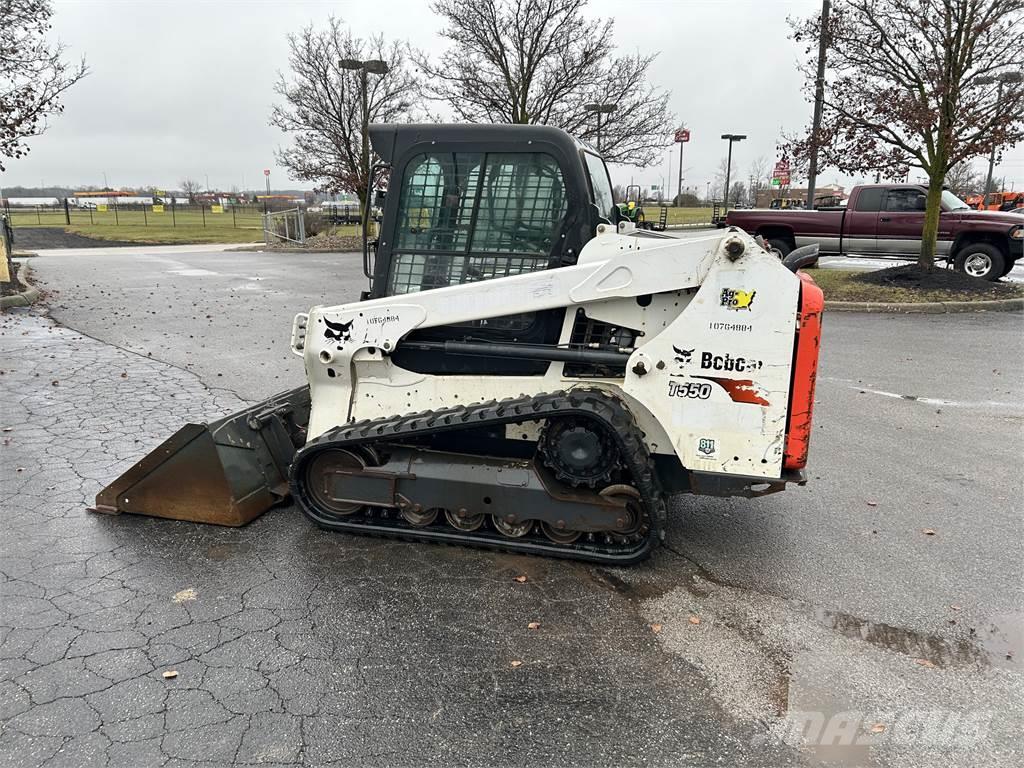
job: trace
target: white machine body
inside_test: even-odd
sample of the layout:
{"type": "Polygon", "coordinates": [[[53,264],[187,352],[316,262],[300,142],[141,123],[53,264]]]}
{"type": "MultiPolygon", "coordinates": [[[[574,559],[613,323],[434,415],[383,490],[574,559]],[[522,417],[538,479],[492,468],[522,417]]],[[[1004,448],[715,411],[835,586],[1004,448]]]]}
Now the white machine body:
{"type": "MultiPolygon", "coordinates": [[[[800,279],[746,233],[734,230],[685,239],[639,232],[623,223],[619,229],[603,224],[572,266],[335,306],[318,306],[294,318],[292,352],[303,357],[312,396],[308,439],[346,422],[582,387],[599,387],[621,397],[632,410],[652,454],[674,454],[687,470],[777,479],[781,476],[792,375],[800,279]],[[589,318],[640,331],[632,343],[624,378],[576,378],[564,375],[565,363],[551,362],[545,374],[532,376],[428,375],[397,367],[390,357],[412,330],[561,307],[567,308],[559,346],[568,346],[576,311],[581,308],[589,318]]],[[[527,427],[512,425],[506,437],[536,440],[527,427]]]]}

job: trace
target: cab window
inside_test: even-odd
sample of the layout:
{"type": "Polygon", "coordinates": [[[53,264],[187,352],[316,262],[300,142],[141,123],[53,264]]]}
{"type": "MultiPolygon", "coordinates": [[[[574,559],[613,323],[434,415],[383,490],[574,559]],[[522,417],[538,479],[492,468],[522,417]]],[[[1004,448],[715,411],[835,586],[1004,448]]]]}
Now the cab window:
{"type": "Polygon", "coordinates": [[[884,188],[864,188],[859,191],[855,208],[859,212],[876,212],[880,210],[884,188]]]}
{"type": "Polygon", "coordinates": [[[589,152],[583,152],[585,163],[593,194],[593,201],[600,213],[601,217],[610,222],[615,222],[615,212],[616,206],[614,200],[613,191],[606,165],[600,157],[589,152]]]}
{"type": "Polygon", "coordinates": [[[916,188],[904,188],[902,189],[889,189],[886,197],[885,210],[889,212],[916,212],[924,210],[923,202],[925,197],[921,190],[916,188]]]}
{"type": "Polygon", "coordinates": [[[396,249],[419,251],[439,251],[464,250],[468,241],[470,220],[477,190],[481,155],[467,153],[421,154],[408,167],[401,191],[396,238],[396,249]]]}
{"type": "Polygon", "coordinates": [[[424,153],[409,161],[401,184],[395,241],[388,287],[389,294],[399,294],[546,269],[567,212],[566,188],[557,160],[544,153],[455,153],[424,153]]]}

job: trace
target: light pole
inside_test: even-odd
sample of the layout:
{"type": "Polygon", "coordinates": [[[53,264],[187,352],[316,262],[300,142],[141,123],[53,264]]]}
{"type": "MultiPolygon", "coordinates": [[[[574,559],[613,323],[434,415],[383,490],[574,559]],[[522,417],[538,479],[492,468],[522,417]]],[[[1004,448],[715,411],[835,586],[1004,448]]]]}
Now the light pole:
{"type": "Polygon", "coordinates": [[[601,153],[601,114],[610,114],[616,110],[616,105],[608,103],[590,103],[583,106],[586,112],[593,112],[596,114],[597,126],[597,135],[596,142],[598,153],[601,153]]]}
{"type": "MultiPolygon", "coordinates": [[[[977,84],[986,85],[997,83],[996,111],[1002,99],[1003,85],[1007,83],[1020,83],[1024,78],[1024,73],[1017,71],[1013,71],[994,76],[984,76],[977,79],[977,84]]],[[[991,189],[996,151],[996,147],[994,144],[991,150],[982,206],[986,208],[989,204],[989,196],[991,189]]]]}
{"type": "Polygon", "coordinates": [[[731,134],[722,134],[721,138],[728,141],[728,149],[727,172],[725,182],[724,200],[725,206],[725,212],[728,212],[729,204],[730,181],[731,171],[731,159],[733,143],[741,141],[747,138],[747,135],[731,134]]]}
{"type": "Polygon", "coordinates": [[[710,190],[711,182],[710,180],[706,182],[706,188],[705,203],[710,205],[710,190]]]}
{"type": "Polygon", "coordinates": [[[369,149],[369,116],[368,93],[368,73],[383,75],[387,74],[389,70],[388,64],[381,60],[372,60],[362,61],[354,59],[341,59],[338,66],[343,69],[360,71],[361,110],[362,122],[362,147],[361,164],[366,186],[364,194],[364,206],[368,208],[370,203],[369,174],[370,170],[369,149]]]}

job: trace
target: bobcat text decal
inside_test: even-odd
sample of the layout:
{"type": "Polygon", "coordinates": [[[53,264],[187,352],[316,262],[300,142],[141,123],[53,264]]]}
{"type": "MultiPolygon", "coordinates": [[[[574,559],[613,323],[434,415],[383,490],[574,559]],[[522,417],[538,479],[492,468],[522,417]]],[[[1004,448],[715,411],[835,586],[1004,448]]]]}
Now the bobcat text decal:
{"type": "Polygon", "coordinates": [[[730,354],[718,355],[708,352],[702,352],[700,365],[702,369],[743,372],[759,370],[763,365],[763,361],[739,356],[734,357],[730,354]]]}

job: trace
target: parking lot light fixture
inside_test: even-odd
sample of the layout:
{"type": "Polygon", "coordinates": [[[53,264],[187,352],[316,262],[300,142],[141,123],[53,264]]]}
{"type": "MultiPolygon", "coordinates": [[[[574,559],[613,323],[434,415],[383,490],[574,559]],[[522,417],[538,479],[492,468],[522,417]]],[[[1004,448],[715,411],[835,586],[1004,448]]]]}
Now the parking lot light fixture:
{"type": "Polygon", "coordinates": [[[358,70],[360,74],[360,93],[361,99],[362,135],[361,171],[366,181],[366,187],[364,194],[363,205],[368,206],[370,202],[369,178],[370,174],[369,135],[368,72],[380,76],[386,75],[389,71],[389,65],[384,60],[375,60],[339,59],[338,66],[343,69],[350,70],[358,70]]]}
{"type": "Polygon", "coordinates": [[[722,134],[721,138],[728,141],[728,151],[727,170],[725,182],[724,198],[725,208],[725,213],[728,213],[729,203],[732,145],[736,142],[745,140],[748,136],[737,134],[722,134]]]}
{"type": "Polygon", "coordinates": [[[583,106],[585,111],[595,113],[597,122],[596,147],[599,154],[601,150],[601,114],[610,114],[616,110],[616,105],[609,103],[588,103],[583,106]]]}

